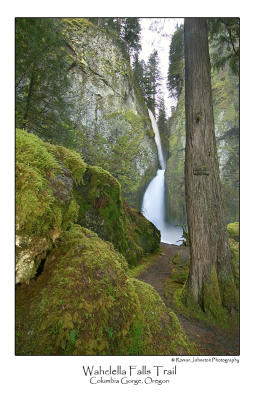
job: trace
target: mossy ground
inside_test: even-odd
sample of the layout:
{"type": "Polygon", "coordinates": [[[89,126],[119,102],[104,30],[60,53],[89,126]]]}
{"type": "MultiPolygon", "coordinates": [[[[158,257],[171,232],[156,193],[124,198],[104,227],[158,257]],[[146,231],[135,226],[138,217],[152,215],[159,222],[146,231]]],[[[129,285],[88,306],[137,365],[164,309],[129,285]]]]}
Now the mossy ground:
{"type": "Polygon", "coordinates": [[[130,278],[139,278],[139,275],[147,269],[153,262],[158,256],[159,252],[159,250],[155,250],[157,251],[153,254],[146,255],[141,258],[136,266],[134,266],[128,269],[127,274],[130,278]]]}
{"type": "Polygon", "coordinates": [[[82,355],[153,354],[157,355],[176,354],[189,351],[189,343],[182,331],[175,316],[167,310],[159,296],[151,286],[127,277],[125,272],[128,266],[123,256],[114,250],[113,245],[102,240],[94,233],[77,225],[72,225],[70,229],[62,234],[47,259],[42,274],[28,285],[21,285],[17,287],[16,298],[16,354],[23,355],[82,355]]]}

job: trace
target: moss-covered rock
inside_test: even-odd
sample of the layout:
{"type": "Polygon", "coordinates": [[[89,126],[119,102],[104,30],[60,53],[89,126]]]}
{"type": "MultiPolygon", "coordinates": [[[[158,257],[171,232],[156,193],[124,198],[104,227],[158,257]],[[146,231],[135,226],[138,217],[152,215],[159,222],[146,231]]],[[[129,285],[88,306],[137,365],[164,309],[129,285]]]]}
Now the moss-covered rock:
{"type": "Polygon", "coordinates": [[[67,149],[61,146],[57,146],[44,142],[34,135],[21,130],[17,130],[16,143],[16,221],[17,225],[16,278],[17,283],[27,281],[35,276],[37,269],[57,238],[70,224],[78,219],[80,224],[96,232],[102,239],[112,242],[117,250],[123,254],[131,265],[135,265],[142,255],[157,250],[160,245],[160,234],[156,227],[148,221],[138,212],[130,208],[123,199],[119,182],[108,172],[99,167],[87,167],[78,153],[67,149]]]}
{"type": "Polygon", "coordinates": [[[80,156],[76,153],[70,150],[44,142],[34,135],[21,130],[17,130],[16,135],[16,228],[17,240],[16,263],[16,282],[23,282],[32,278],[35,274],[39,264],[56,239],[78,215],[78,206],[73,197],[73,186],[75,182],[80,182],[86,167],[80,156]]]}
{"type": "Polygon", "coordinates": [[[135,265],[140,257],[145,253],[150,253],[159,249],[160,243],[160,233],[155,226],[144,218],[141,213],[131,208],[123,199],[119,182],[110,174],[106,171],[99,167],[92,166],[87,168],[83,178],[83,183],[78,186],[75,190],[75,197],[80,207],[78,219],[79,224],[94,231],[103,239],[112,242],[117,250],[120,251],[131,265],[135,265]]]}
{"type": "Polygon", "coordinates": [[[194,353],[195,350],[183,332],[176,316],[171,310],[166,307],[158,293],[150,285],[135,279],[132,280],[140,302],[144,320],[144,328],[141,334],[140,349],[141,354],[159,355],[174,354],[172,355],[181,354],[189,354],[194,353]]]}
{"type": "Polygon", "coordinates": [[[167,310],[159,296],[151,286],[127,277],[125,271],[128,267],[124,257],[114,250],[113,245],[102,240],[94,233],[77,225],[72,225],[70,229],[62,234],[58,239],[54,248],[47,257],[43,272],[38,278],[32,281],[30,285],[21,285],[17,287],[16,298],[16,322],[17,326],[16,343],[16,354],[50,355],[58,355],[77,354],[81,355],[128,354],[179,354],[183,352],[189,352],[190,345],[173,313],[167,310]]]}

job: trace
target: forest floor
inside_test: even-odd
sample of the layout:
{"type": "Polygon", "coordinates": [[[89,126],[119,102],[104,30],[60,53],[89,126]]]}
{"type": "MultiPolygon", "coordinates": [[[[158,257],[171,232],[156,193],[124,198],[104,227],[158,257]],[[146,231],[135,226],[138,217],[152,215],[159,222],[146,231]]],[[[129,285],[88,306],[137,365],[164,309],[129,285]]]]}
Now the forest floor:
{"type": "Polygon", "coordinates": [[[165,304],[173,310],[178,318],[182,328],[188,337],[196,346],[200,355],[213,355],[217,356],[226,355],[231,356],[240,354],[239,347],[239,328],[236,328],[230,331],[221,329],[217,326],[212,326],[203,321],[182,315],[177,309],[173,297],[173,293],[168,294],[166,297],[164,287],[166,280],[170,278],[173,267],[171,261],[174,255],[178,253],[185,257],[187,257],[189,253],[189,249],[183,246],[179,246],[161,243],[161,252],[156,258],[154,257],[152,262],[145,271],[142,272],[137,278],[151,285],[157,290],[165,304]]]}

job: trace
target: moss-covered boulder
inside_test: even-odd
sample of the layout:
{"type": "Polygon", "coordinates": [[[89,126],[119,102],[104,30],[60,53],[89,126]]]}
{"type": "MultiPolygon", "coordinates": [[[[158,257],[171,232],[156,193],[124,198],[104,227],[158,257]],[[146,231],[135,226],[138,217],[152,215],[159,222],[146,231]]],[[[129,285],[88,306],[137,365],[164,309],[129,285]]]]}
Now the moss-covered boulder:
{"type": "Polygon", "coordinates": [[[16,232],[17,236],[16,265],[16,279],[17,283],[27,281],[33,277],[42,259],[45,258],[47,252],[52,246],[56,239],[78,215],[78,206],[73,196],[73,185],[81,181],[86,165],[78,154],[61,146],[55,146],[44,142],[34,135],[21,130],[17,130],[16,135],[16,232]]]}
{"type": "Polygon", "coordinates": [[[130,208],[122,198],[120,183],[106,171],[98,167],[88,167],[78,154],[63,147],[45,143],[37,137],[24,131],[18,130],[16,138],[17,169],[16,174],[17,264],[16,311],[16,353],[26,355],[64,355],[167,354],[190,351],[190,346],[175,318],[167,309],[153,288],[127,277],[128,263],[135,263],[142,254],[156,250],[160,241],[159,231],[138,212],[130,208]],[[100,234],[104,241],[94,232],[73,222],[77,220],[100,234]]]}
{"type": "Polygon", "coordinates": [[[73,225],[56,240],[55,247],[48,256],[42,273],[28,285],[22,284],[17,287],[16,298],[16,354],[45,355],[111,355],[124,354],[128,355],[137,354],[190,354],[191,350],[190,344],[183,333],[176,317],[169,311],[153,288],[149,285],[127,277],[125,271],[128,267],[127,262],[114,248],[112,244],[103,241],[94,233],[77,225],[73,225]]]}
{"type": "Polygon", "coordinates": [[[39,266],[46,256],[57,238],[70,224],[78,220],[80,224],[96,232],[102,238],[113,243],[116,249],[120,251],[132,265],[136,264],[138,259],[145,253],[152,252],[159,248],[160,242],[160,234],[156,227],[148,221],[138,212],[130,208],[124,201],[122,197],[120,184],[111,174],[99,167],[87,167],[79,154],[60,146],[56,146],[45,142],[34,135],[22,130],[17,130],[16,141],[16,231],[17,235],[16,244],[16,283],[28,281],[35,276],[39,266]]]}
{"type": "Polygon", "coordinates": [[[92,166],[88,167],[83,177],[83,182],[75,190],[75,198],[80,207],[79,209],[78,222],[79,224],[92,230],[98,234],[103,239],[112,242],[117,250],[122,253],[131,265],[135,265],[140,257],[145,253],[155,252],[160,247],[160,233],[156,227],[142,216],[141,213],[131,208],[123,199],[119,182],[109,173],[100,167],[92,166]]]}

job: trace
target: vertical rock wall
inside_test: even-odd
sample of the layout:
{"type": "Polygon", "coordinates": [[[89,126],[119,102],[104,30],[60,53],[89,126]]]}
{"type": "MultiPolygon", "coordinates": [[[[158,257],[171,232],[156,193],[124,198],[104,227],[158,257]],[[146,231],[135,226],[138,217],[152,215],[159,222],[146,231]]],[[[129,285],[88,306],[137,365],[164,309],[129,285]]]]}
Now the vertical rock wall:
{"type": "Polygon", "coordinates": [[[72,87],[68,95],[74,105],[73,120],[78,133],[77,140],[77,147],[84,154],[86,162],[92,165],[97,165],[107,170],[120,181],[124,195],[131,205],[138,207],[145,187],[156,172],[158,163],[156,147],[154,141],[154,137],[148,113],[138,88],[136,89],[125,43],[121,42],[119,38],[106,32],[85,19],[64,19],[64,25],[68,51],[73,62],[69,71],[72,83],[72,87]]]}

